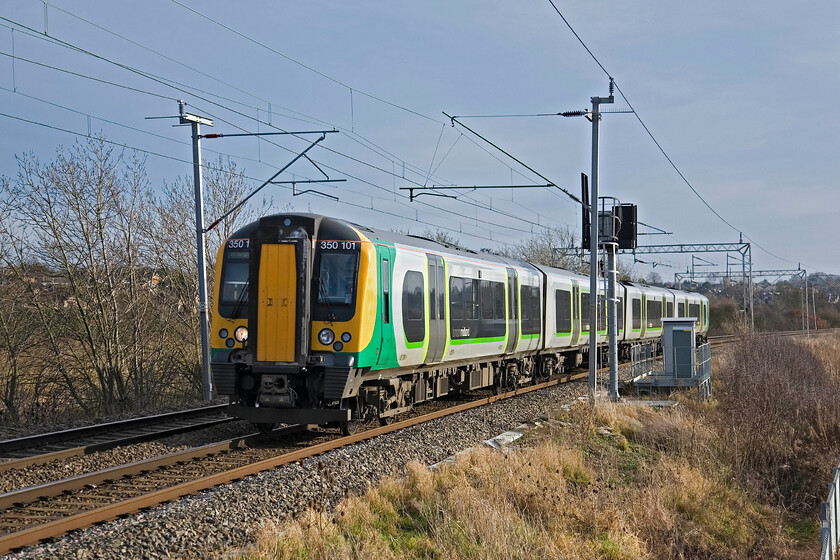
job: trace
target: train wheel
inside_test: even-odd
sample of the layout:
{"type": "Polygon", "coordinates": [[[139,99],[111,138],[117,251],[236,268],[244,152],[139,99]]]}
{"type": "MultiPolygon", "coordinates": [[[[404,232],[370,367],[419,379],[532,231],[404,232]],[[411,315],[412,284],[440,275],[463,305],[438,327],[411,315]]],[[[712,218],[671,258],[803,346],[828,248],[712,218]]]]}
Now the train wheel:
{"type": "Polygon", "coordinates": [[[345,436],[349,436],[354,434],[357,432],[359,423],[357,420],[353,420],[349,421],[341,421],[341,434],[345,436]]]}
{"type": "Polygon", "coordinates": [[[396,416],[390,416],[384,417],[380,416],[378,419],[381,426],[385,426],[393,424],[395,417],[396,416]]]}
{"type": "Polygon", "coordinates": [[[355,434],[364,418],[362,412],[361,403],[358,398],[352,398],[350,399],[346,399],[345,403],[351,410],[350,420],[340,422],[341,435],[347,436],[355,434]]]}

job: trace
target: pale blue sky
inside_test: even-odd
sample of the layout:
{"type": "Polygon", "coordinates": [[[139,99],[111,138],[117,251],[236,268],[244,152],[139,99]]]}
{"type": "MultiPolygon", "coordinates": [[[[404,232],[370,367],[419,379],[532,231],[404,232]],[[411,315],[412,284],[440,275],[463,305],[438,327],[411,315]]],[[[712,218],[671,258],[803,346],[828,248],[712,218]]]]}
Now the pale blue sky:
{"type": "MultiPolygon", "coordinates": [[[[477,248],[518,240],[545,225],[568,225],[579,231],[580,210],[559,192],[519,191],[512,202],[510,190],[465,193],[457,201],[426,196],[410,204],[396,188],[425,182],[429,168],[438,170],[428,184],[524,184],[543,180],[449,126],[442,114],[552,113],[588,107],[591,95],[607,95],[607,79],[547,1],[373,2],[232,2],[183,0],[179,1],[336,81],[332,81],[189,11],[171,0],[124,2],[56,0],[47,6],[37,0],[5,0],[0,9],[0,52],[31,60],[159,94],[162,98],[117,88],[0,56],[0,113],[85,133],[90,128],[114,141],[189,161],[188,131],[145,116],[176,114],[176,98],[184,98],[194,111],[216,117],[215,132],[257,131],[256,117],[271,124],[290,131],[337,125],[344,130],[323,142],[311,152],[315,161],[335,169],[329,176],[349,181],[321,188],[340,202],[273,187],[276,205],[348,218],[363,224],[404,229],[451,228],[466,246],[477,248]],[[126,65],[184,84],[185,93],[28,34],[18,23],[126,65]],[[75,15],[196,69],[208,77],[76,19],[75,15]],[[425,116],[421,117],[364,95],[370,94],[425,116]],[[25,96],[31,96],[81,112],[76,114],[25,96]],[[101,119],[139,128],[132,131],[101,119]]],[[[689,3],[600,1],[556,4],[622,89],[673,161],[715,210],[758,245],[752,249],[755,269],[795,268],[799,261],[811,271],[840,272],[840,191],[837,180],[840,115],[834,96],[840,84],[840,3],[831,0],[791,3],[750,1],[689,3]]],[[[680,179],[632,115],[615,113],[602,121],[601,192],[639,205],[640,220],[675,234],[641,238],[641,243],[737,242],[739,234],[714,216],[680,179]]],[[[580,172],[589,172],[590,124],[584,119],[544,118],[464,120],[553,181],[578,194],[580,172]]],[[[0,116],[0,173],[16,173],[15,154],[32,151],[47,160],[74,136],[0,116]]],[[[252,139],[205,140],[204,148],[230,154],[255,184],[266,179],[293,156],[288,150],[252,139]]],[[[149,155],[150,179],[157,185],[191,173],[189,164],[149,155]]],[[[689,256],[665,255],[656,270],[666,278],[685,269],[689,256]]],[[[301,161],[290,169],[297,177],[318,177],[313,166],[301,161]]],[[[271,141],[295,152],[305,146],[301,140],[274,137],[271,141]]],[[[620,97],[611,109],[627,109],[620,97]]],[[[706,257],[723,265],[723,256],[706,257]]]]}

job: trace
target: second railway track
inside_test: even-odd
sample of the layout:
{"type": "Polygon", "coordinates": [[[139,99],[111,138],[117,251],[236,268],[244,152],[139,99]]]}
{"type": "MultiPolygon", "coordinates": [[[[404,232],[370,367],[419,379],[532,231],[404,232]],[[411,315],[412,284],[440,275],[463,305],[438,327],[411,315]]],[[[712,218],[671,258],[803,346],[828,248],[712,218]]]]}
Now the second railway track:
{"type": "Polygon", "coordinates": [[[0,441],[0,472],[17,469],[109,449],[120,446],[147,441],[230,422],[232,419],[223,415],[226,405],[220,404],[183,411],[161,414],[47,433],[0,441]]]}
{"type": "Polygon", "coordinates": [[[265,440],[263,436],[253,436],[179,452],[168,455],[0,495],[0,554],[101,522],[106,521],[241,478],[428,421],[555,385],[564,381],[583,378],[587,374],[578,374],[494,396],[484,397],[453,407],[443,409],[381,427],[366,430],[354,435],[340,438],[310,435],[286,444],[280,450],[246,446],[265,440]]]}
{"type": "MultiPolygon", "coordinates": [[[[285,443],[281,449],[261,449],[257,446],[264,437],[256,435],[175,453],[72,478],[14,491],[0,496],[0,538],[0,554],[65,534],[71,531],[140,511],[199,491],[281,466],[423,422],[556,384],[558,379],[547,383],[525,388],[496,397],[485,397],[466,404],[398,422],[390,426],[372,429],[344,438],[325,438],[311,434],[295,441],[285,443]]],[[[732,342],[732,338],[718,339],[720,343],[732,342]]],[[[587,376],[579,373],[571,378],[577,379],[587,376]]]]}

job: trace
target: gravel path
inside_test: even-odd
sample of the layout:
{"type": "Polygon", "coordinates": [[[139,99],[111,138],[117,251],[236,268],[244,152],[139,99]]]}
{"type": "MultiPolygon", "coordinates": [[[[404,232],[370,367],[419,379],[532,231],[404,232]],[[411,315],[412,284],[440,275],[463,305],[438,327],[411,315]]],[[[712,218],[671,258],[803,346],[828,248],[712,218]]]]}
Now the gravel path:
{"type": "Polygon", "coordinates": [[[348,493],[360,494],[385,476],[402,474],[407,463],[414,460],[430,465],[529,420],[542,416],[586,392],[585,380],[524,395],[430,422],[257,475],[158,507],[150,511],[75,533],[53,542],[12,554],[8,558],[57,558],[78,560],[100,558],[192,558],[225,557],[230,550],[246,547],[253,540],[261,519],[282,520],[298,514],[314,503],[330,508],[348,493]]]}

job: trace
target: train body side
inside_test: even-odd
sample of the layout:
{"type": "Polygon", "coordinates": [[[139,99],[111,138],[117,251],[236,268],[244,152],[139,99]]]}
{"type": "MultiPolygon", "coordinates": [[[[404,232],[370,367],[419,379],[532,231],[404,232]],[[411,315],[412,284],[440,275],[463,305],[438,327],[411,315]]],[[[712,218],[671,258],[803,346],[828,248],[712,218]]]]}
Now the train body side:
{"type": "MultiPolygon", "coordinates": [[[[299,422],[346,422],[372,416],[387,419],[416,403],[454,391],[493,386],[504,389],[579,365],[588,351],[589,329],[596,329],[599,345],[607,339],[606,301],[599,301],[599,321],[590,320],[588,276],[491,255],[463,251],[434,242],[369,228],[309,213],[267,216],[235,233],[219,251],[212,333],[212,364],[217,392],[231,396],[231,413],[258,423],[299,422]]],[[[699,334],[708,330],[708,300],[696,294],[630,284],[617,285],[618,339],[623,349],[636,342],[659,339],[662,316],[678,316],[697,311],[699,334]]]]}

